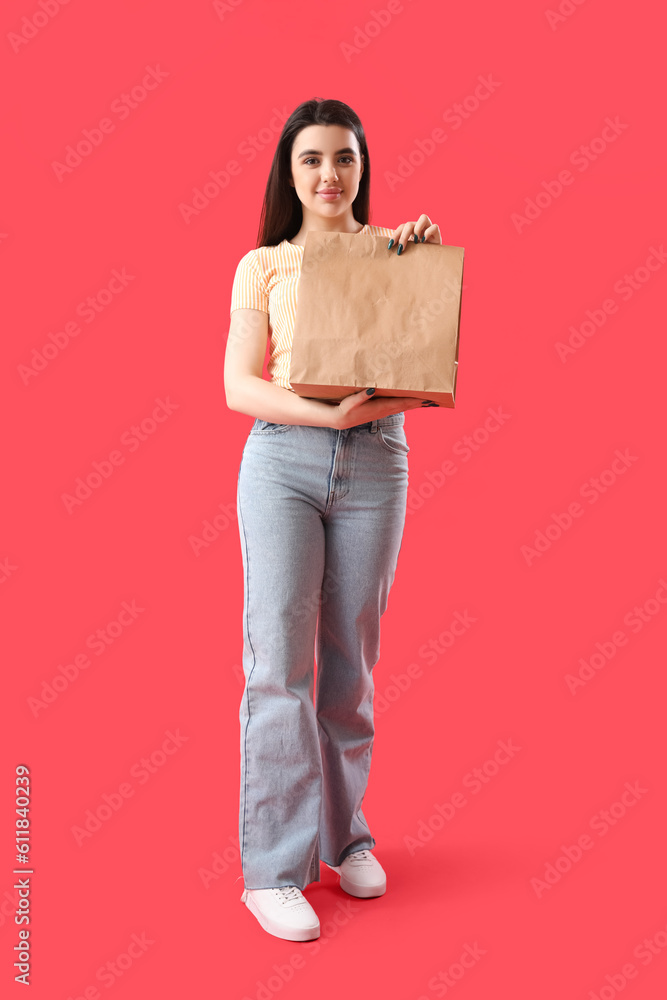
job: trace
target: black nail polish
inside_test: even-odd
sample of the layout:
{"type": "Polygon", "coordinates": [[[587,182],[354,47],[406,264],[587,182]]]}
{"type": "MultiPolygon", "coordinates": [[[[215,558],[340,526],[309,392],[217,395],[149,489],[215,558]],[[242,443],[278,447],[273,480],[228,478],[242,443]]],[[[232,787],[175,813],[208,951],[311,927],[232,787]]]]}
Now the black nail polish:
{"type": "Polygon", "coordinates": [[[399,255],[402,253],[403,249],[403,244],[400,243],[398,244],[397,255],[399,255]]]}
{"type": "Polygon", "coordinates": [[[365,391],[367,395],[371,395],[375,393],[376,389],[374,388],[369,388],[365,391]]]}
{"type": "Polygon", "coordinates": [[[418,243],[420,240],[419,236],[415,233],[414,235],[413,233],[413,239],[415,243],[418,243]]]}
{"type": "Polygon", "coordinates": [[[387,249],[391,249],[394,244],[394,240],[393,238],[389,241],[387,249]]]}
{"type": "Polygon", "coordinates": [[[421,241],[422,243],[425,242],[426,236],[425,238],[425,234],[421,237],[421,241]]]}

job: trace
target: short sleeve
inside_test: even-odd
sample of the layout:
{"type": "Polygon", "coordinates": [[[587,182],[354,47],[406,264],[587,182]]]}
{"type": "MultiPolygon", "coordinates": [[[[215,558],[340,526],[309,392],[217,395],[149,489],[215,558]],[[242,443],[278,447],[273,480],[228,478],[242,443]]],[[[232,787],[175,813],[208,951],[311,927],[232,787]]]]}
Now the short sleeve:
{"type": "Polygon", "coordinates": [[[265,279],[258,260],[256,250],[251,250],[239,261],[234,278],[231,295],[230,315],[234,309],[243,308],[257,309],[269,313],[269,295],[265,279]]]}

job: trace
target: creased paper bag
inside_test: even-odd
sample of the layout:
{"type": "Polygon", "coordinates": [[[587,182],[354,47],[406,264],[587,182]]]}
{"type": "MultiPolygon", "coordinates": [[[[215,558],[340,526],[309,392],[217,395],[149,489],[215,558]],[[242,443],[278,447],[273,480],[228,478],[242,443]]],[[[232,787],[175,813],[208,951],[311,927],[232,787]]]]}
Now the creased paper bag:
{"type": "Polygon", "coordinates": [[[297,305],[290,369],[290,385],[300,395],[334,402],[364,387],[376,387],[376,395],[421,397],[451,408],[455,403],[464,248],[410,241],[401,255],[387,248],[388,238],[370,233],[352,234],[311,231],[307,234],[297,292],[297,305]]]}

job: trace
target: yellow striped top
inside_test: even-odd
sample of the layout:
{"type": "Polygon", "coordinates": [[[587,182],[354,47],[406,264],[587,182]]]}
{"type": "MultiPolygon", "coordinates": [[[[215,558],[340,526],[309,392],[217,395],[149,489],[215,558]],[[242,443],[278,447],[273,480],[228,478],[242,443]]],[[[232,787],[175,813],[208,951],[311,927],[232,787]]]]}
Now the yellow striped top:
{"type": "MultiPolygon", "coordinates": [[[[230,313],[239,308],[251,308],[267,312],[269,317],[270,355],[267,367],[272,382],[293,391],[289,378],[293,332],[296,315],[297,293],[304,248],[291,243],[286,239],[277,245],[255,248],[244,255],[238,264],[232,287],[230,313]]],[[[391,237],[395,229],[367,224],[358,232],[391,237]]]]}

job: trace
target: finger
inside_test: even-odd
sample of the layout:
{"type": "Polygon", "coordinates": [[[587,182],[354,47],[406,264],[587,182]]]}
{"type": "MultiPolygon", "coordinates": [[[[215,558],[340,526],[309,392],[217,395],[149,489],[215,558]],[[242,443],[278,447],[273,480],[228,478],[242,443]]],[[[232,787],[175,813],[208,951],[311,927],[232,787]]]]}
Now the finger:
{"type": "Polygon", "coordinates": [[[369,389],[363,389],[344,397],[339,404],[348,412],[364,404],[372,399],[376,391],[374,387],[369,387],[369,389]]]}
{"type": "Polygon", "coordinates": [[[388,244],[388,250],[396,247],[399,237],[405,225],[401,225],[392,232],[392,236],[388,244]]]}
{"type": "Polygon", "coordinates": [[[431,219],[425,214],[421,214],[415,225],[413,235],[415,242],[423,242],[429,237],[425,236],[431,226],[431,219]]]}
{"type": "Polygon", "coordinates": [[[415,222],[407,222],[400,226],[393,232],[392,237],[388,245],[388,249],[392,249],[396,244],[396,251],[398,255],[403,253],[414,231],[415,222]]]}
{"type": "Polygon", "coordinates": [[[414,230],[415,222],[408,222],[403,225],[399,238],[399,241],[397,249],[397,255],[404,253],[407,247],[414,230]]]}
{"type": "Polygon", "coordinates": [[[387,415],[391,415],[391,412],[399,412],[419,407],[422,405],[422,400],[418,397],[381,397],[380,401],[391,399],[390,413],[387,415]]]}
{"type": "Polygon", "coordinates": [[[401,232],[403,228],[403,224],[392,231],[392,236],[390,242],[391,244],[395,245],[397,241],[398,237],[401,232]]]}

